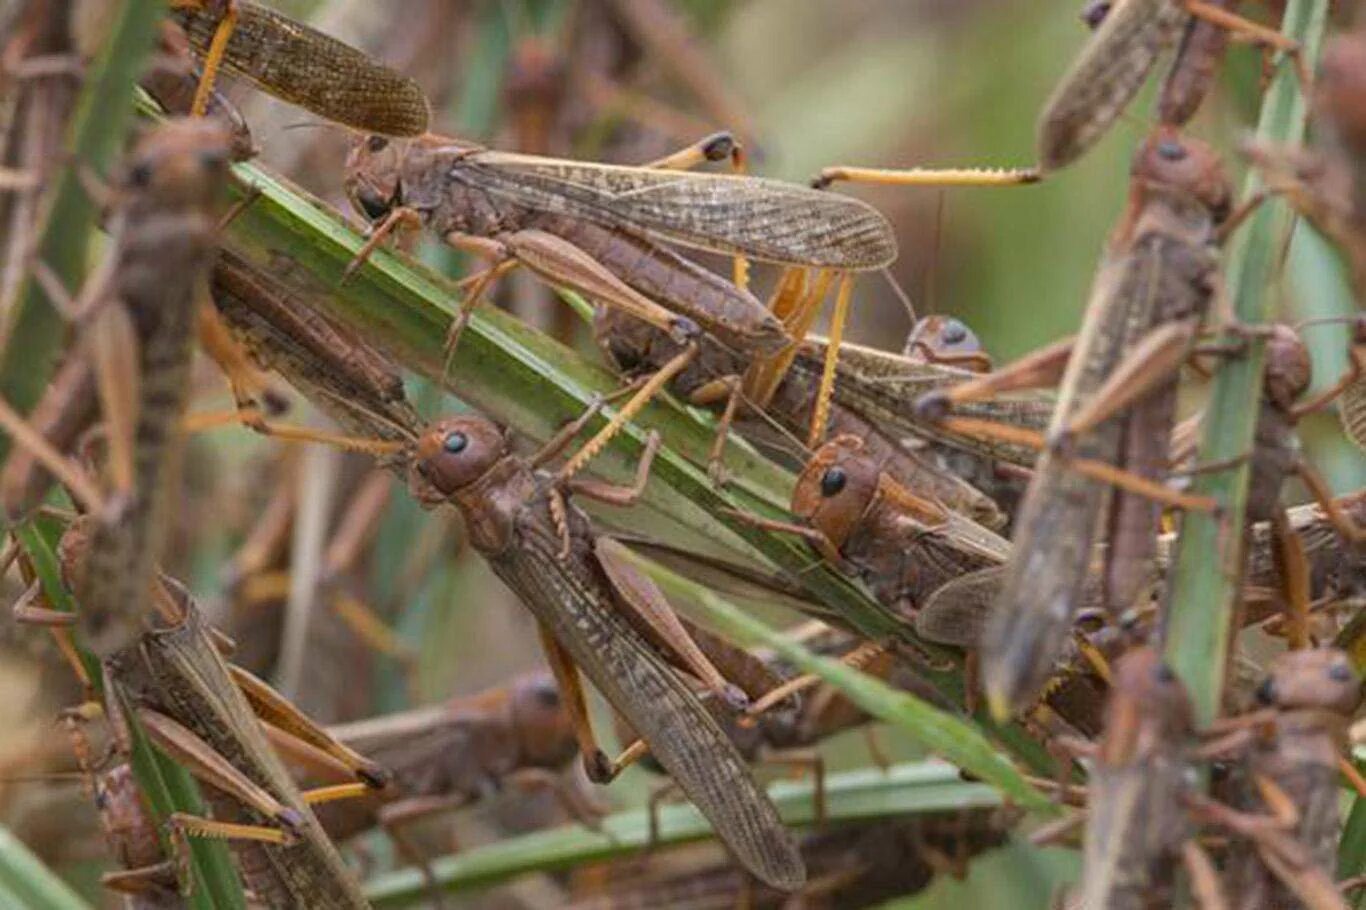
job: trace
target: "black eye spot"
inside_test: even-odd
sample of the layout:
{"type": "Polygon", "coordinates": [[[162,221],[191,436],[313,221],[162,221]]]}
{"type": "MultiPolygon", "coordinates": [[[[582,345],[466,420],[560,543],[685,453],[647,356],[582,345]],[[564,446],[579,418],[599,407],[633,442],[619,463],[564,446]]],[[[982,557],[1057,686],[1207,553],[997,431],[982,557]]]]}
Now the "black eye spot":
{"type": "Polygon", "coordinates": [[[136,187],[146,187],[151,183],[153,175],[153,170],[150,164],[146,162],[141,162],[131,167],[128,175],[128,179],[131,186],[136,187]]]}
{"type": "Polygon", "coordinates": [[[368,188],[362,188],[356,192],[356,200],[358,205],[367,218],[372,222],[381,220],[387,216],[390,210],[390,204],[374,191],[368,188]]]}
{"type": "Polygon", "coordinates": [[[827,498],[837,495],[845,488],[847,481],[847,476],[842,468],[829,468],[821,477],[821,494],[827,498]]]}
{"type": "Polygon", "coordinates": [[[387,148],[389,141],[386,137],[374,135],[367,140],[367,148],[370,152],[375,153],[381,152],[387,148]]]}
{"type": "Polygon", "coordinates": [[[458,432],[451,432],[444,437],[443,444],[444,451],[450,454],[458,454],[464,451],[468,444],[468,438],[464,433],[458,432]]]}
{"type": "Polygon", "coordinates": [[[1276,697],[1274,682],[1268,677],[1259,685],[1255,691],[1255,697],[1259,704],[1270,706],[1275,703],[1276,697]]]}
{"type": "Polygon", "coordinates": [[[558,689],[553,685],[538,687],[535,693],[536,700],[541,706],[547,709],[554,709],[558,708],[560,703],[558,689]]]}
{"type": "Polygon", "coordinates": [[[1161,682],[1165,684],[1171,683],[1175,681],[1176,677],[1173,671],[1165,664],[1159,664],[1156,670],[1156,678],[1161,682]]]}
{"type": "Polygon", "coordinates": [[[201,166],[209,170],[216,169],[226,163],[227,159],[226,151],[222,149],[207,149],[199,152],[198,156],[201,166]]]}
{"type": "Polygon", "coordinates": [[[963,342],[967,337],[967,330],[965,325],[957,320],[949,320],[945,325],[943,333],[944,340],[950,344],[955,344],[963,342]]]}
{"type": "Polygon", "coordinates": [[[1164,159],[1170,161],[1179,161],[1184,159],[1187,153],[1185,148],[1180,143],[1173,140],[1163,140],[1158,144],[1157,149],[1158,154],[1164,159]]]}
{"type": "Polygon", "coordinates": [[[1354,676],[1352,669],[1347,664],[1339,662],[1331,665],[1328,672],[1329,678],[1338,682],[1349,682],[1353,680],[1354,676]]]}

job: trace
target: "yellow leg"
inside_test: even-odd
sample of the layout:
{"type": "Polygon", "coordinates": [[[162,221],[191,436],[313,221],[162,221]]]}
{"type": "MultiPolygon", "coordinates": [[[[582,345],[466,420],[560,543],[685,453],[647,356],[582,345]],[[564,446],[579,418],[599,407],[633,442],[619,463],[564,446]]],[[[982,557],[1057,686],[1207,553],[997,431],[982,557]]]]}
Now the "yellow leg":
{"type": "Polygon", "coordinates": [[[807,446],[814,450],[823,440],[829,416],[841,341],[847,318],[852,289],[853,276],[846,273],[841,279],[832,316],[830,334],[825,361],[808,437],[807,446]]]}
{"type": "Polygon", "coordinates": [[[204,59],[203,72],[192,102],[191,115],[196,117],[205,115],[207,107],[228,42],[236,26],[238,15],[236,0],[228,0],[225,11],[217,26],[204,59]]]}
{"type": "Polygon", "coordinates": [[[1037,168],[1002,169],[981,169],[977,168],[949,169],[916,168],[912,169],[887,169],[841,166],[831,166],[823,169],[811,184],[817,188],[825,188],[837,181],[859,182],[884,185],[930,187],[1015,186],[1036,183],[1042,178],[1037,168]]]}

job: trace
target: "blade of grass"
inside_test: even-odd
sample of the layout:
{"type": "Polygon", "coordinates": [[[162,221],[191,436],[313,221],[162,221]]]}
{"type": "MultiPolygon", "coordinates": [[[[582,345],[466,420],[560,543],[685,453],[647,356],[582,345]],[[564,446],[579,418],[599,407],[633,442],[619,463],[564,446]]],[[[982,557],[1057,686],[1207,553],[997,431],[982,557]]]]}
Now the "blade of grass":
{"type": "MultiPolygon", "coordinates": [[[[128,722],[131,744],[129,760],[140,789],[147,799],[156,818],[163,822],[173,811],[202,816],[207,812],[193,777],[152,747],[133,712],[125,705],[124,715],[128,722]]],[[[197,881],[188,901],[197,910],[220,908],[244,910],[245,906],[241,885],[227,845],[219,841],[198,839],[190,842],[192,872],[197,881]]],[[[54,609],[74,613],[74,602],[62,582],[56,550],[57,530],[34,521],[24,523],[14,529],[15,537],[31,562],[47,599],[54,609]]],[[[103,675],[98,659],[77,646],[78,654],[96,688],[97,695],[102,693],[103,675]]],[[[171,842],[164,832],[161,836],[163,850],[170,856],[171,842]]]]}
{"type": "MultiPolygon", "coordinates": [[[[109,36],[87,74],[64,148],[71,158],[54,174],[47,216],[41,227],[35,255],[57,275],[68,291],[78,292],[85,274],[89,233],[94,227],[96,208],[81,184],[78,173],[83,167],[103,176],[120,150],[132,121],[135,83],[151,50],[156,29],[165,12],[164,4],[137,0],[123,0],[109,36]]],[[[30,274],[19,287],[17,301],[0,333],[0,394],[21,413],[30,412],[50,378],[66,329],[60,316],[30,274]]],[[[0,434],[0,462],[8,451],[9,437],[0,434]]]]}
{"type": "MultiPolygon", "coordinates": [[[[484,887],[526,872],[558,870],[635,854],[649,844],[648,813],[638,808],[603,818],[599,832],[575,825],[532,833],[434,860],[430,865],[437,881],[447,893],[484,887]]],[[[892,766],[885,772],[866,768],[827,776],[827,818],[832,822],[1000,805],[1000,797],[990,786],[962,781],[954,767],[938,762],[916,762],[892,766]]],[[[367,884],[367,895],[376,907],[399,907],[427,899],[423,878],[418,871],[405,869],[376,877],[367,884]]],[[[710,835],[710,828],[690,804],[669,804],[659,809],[659,847],[697,841],[710,835]]],[[[787,825],[809,825],[815,821],[813,783],[788,781],[773,784],[768,791],[787,825]]]]}
{"type": "MultiPolygon", "coordinates": [[[[1245,457],[1252,447],[1264,365],[1264,342],[1250,339],[1246,356],[1225,361],[1215,378],[1197,458],[1199,464],[1237,463],[1232,469],[1198,475],[1194,492],[1214,497],[1223,507],[1222,515],[1192,514],[1185,516],[1178,544],[1166,633],[1165,656],[1190,690],[1198,724],[1208,724],[1218,714],[1230,643],[1230,622],[1240,587],[1244,521],[1250,471],[1245,457]]],[[[1274,199],[1264,204],[1235,235],[1227,261],[1227,294],[1237,319],[1248,326],[1268,323],[1274,316],[1280,269],[1295,222],[1288,205],[1274,199]]],[[[1273,145],[1294,144],[1303,140],[1306,118],[1306,100],[1290,66],[1282,65],[1264,98],[1257,129],[1257,140],[1273,145]]],[[[1312,70],[1317,60],[1327,15],[1327,0],[1290,0],[1285,11],[1281,33],[1300,44],[1306,66],[1312,70]]],[[[1252,170],[1245,181],[1243,196],[1248,199],[1261,188],[1260,177],[1252,170]]]]}
{"type": "Polygon", "coordinates": [[[814,673],[841,691],[860,707],[875,717],[901,727],[920,744],[996,788],[1010,800],[1024,808],[1054,815],[1060,807],[1032,786],[1009,759],[1002,755],[970,718],[952,714],[908,692],[893,688],[882,681],[833,659],[820,656],[749,615],[707,587],[696,584],[659,565],[628,551],[628,556],[661,585],[667,595],[688,598],[722,633],[745,646],[764,645],[805,672],[814,673]]]}
{"type": "Polygon", "coordinates": [[[0,825],[0,898],[4,901],[3,906],[33,910],[90,910],[90,906],[85,902],[35,856],[28,849],[8,828],[0,825]]]}

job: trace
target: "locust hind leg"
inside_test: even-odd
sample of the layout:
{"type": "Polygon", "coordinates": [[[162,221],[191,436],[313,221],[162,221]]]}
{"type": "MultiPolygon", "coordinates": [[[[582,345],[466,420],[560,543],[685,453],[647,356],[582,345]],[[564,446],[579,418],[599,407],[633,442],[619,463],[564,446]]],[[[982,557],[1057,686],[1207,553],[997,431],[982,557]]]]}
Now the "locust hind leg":
{"type": "Polygon", "coordinates": [[[198,306],[196,327],[201,349],[213,360],[228,382],[241,423],[250,426],[258,425],[267,416],[277,416],[287,409],[288,403],[280,391],[274,388],[265,374],[251,362],[245,351],[232,336],[215,307],[209,301],[198,306]]]}
{"type": "Polygon", "coordinates": [[[609,758],[597,742],[588,713],[581,680],[571,655],[564,649],[549,630],[538,624],[538,632],[548,664],[555,678],[578,745],[585,772],[590,781],[600,784],[610,783],[627,765],[609,758]]]}

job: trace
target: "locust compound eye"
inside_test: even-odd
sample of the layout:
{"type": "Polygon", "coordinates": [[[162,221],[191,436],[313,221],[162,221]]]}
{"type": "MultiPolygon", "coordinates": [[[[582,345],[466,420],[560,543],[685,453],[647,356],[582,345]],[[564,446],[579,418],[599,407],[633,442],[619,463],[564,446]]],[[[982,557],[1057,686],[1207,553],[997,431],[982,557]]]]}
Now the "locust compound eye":
{"type": "Polygon", "coordinates": [[[151,165],[146,162],[141,162],[131,167],[128,174],[128,180],[131,186],[136,187],[145,187],[150,184],[153,176],[153,171],[151,165]]]}
{"type": "Polygon", "coordinates": [[[386,217],[390,210],[389,202],[372,189],[362,188],[356,192],[356,203],[367,218],[373,222],[377,222],[386,217]]]}
{"type": "Polygon", "coordinates": [[[467,448],[468,444],[468,437],[462,432],[455,431],[447,434],[443,439],[442,446],[444,451],[449,454],[459,454],[467,448]]]}
{"type": "Polygon", "coordinates": [[[1329,678],[1336,682],[1352,682],[1355,677],[1352,669],[1347,663],[1339,661],[1334,663],[1329,667],[1328,674],[1329,678]]]}
{"type": "Polygon", "coordinates": [[[1168,161],[1182,161],[1187,155],[1187,151],[1183,145],[1179,142],[1171,139],[1167,139],[1160,142],[1157,146],[1157,151],[1160,157],[1168,161]]]}
{"type": "Polygon", "coordinates": [[[945,325],[943,331],[943,337],[944,341],[950,344],[958,344],[964,342],[967,338],[968,332],[966,326],[961,322],[955,319],[951,319],[945,325]]]}
{"type": "Polygon", "coordinates": [[[367,141],[367,149],[373,153],[378,153],[383,151],[387,148],[389,141],[385,136],[373,135],[367,141]]]}
{"type": "Polygon", "coordinates": [[[820,489],[823,496],[829,498],[837,495],[844,490],[848,479],[844,470],[837,467],[829,468],[822,476],[820,489]]]}
{"type": "Polygon", "coordinates": [[[1176,677],[1172,670],[1164,663],[1159,663],[1155,671],[1155,674],[1158,681],[1164,684],[1169,684],[1175,681],[1176,677]]]}
{"type": "Polygon", "coordinates": [[[1274,683],[1272,679],[1268,678],[1259,685],[1255,691],[1255,697],[1258,702],[1263,705],[1269,706],[1274,704],[1276,700],[1276,691],[1274,683]]]}
{"type": "Polygon", "coordinates": [[[220,168],[226,164],[228,160],[228,153],[226,148],[202,149],[198,154],[200,165],[206,170],[214,171],[220,168]]]}

